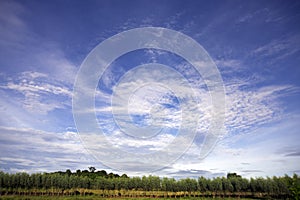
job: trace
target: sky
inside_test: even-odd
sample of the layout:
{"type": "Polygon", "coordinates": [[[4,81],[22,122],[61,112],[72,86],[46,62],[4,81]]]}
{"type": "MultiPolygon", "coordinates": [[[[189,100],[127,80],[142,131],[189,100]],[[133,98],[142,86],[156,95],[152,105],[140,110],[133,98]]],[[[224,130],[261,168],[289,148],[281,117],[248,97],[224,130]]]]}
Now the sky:
{"type": "Polygon", "coordinates": [[[25,171],[29,173],[86,169],[90,166],[116,173],[127,173],[131,175],[151,174],[178,178],[203,176],[208,177],[224,176],[229,172],[235,172],[245,177],[258,177],[290,175],[300,172],[300,66],[300,1],[267,0],[261,1],[197,1],[163,0],[145,1],[125,0],[72,1],[0,0],[0,170],[7,172],[25,171]],[[127,45],[120,45],[128,33],[139,30],[161,30],[146,48],[137,48],[127,52],[119,52],[144,40],[151,40],[151,36],[138,33],[127,45]],[[187,54],[200,56],[198,62],[192,62],[176,52],[187,41],[197,42],[199,48],[188,48],[187,54]],[[222,86],[217,94],[212,84],[218,83],[222,86]],[[117,54],[110,64],[104,58],[117,54]],[[165,49],[154,48],[165,45],[165,49]],[[91,80],[97,81],[90,87],[91,80]],[[90,107],[85,104],[88,100],[90,107]]]}

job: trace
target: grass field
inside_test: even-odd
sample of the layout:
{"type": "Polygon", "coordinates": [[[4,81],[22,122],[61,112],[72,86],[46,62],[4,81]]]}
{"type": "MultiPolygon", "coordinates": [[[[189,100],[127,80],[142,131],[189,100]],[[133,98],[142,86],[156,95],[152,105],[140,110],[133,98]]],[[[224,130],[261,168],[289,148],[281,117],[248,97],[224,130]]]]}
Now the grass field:
{"type": "MultiPolygon", "coordinates": [[[[97,196],[72,196],[68,197],[62,196],[16,196],[13,195],[9,196],[0,196],[0,200],[57,200],[55,199],[62,200],[99,200],[97,199],[104,200],[145,200],[158,199],[156,198],[104,198],[97,196]]],[[[207,200],[211,199],[218,200],[232,200],[236,198],[196,198],[190,197],[192,198],[185,197],[187,198],[175,198],[177,200],[207,200]]],[[[163,198],[159,198],[159,200],[174,200],[174,198],[163,198]]],[[[239,198],[239,200],[252,200],[250,199],[245,199],[239,198]]]]}

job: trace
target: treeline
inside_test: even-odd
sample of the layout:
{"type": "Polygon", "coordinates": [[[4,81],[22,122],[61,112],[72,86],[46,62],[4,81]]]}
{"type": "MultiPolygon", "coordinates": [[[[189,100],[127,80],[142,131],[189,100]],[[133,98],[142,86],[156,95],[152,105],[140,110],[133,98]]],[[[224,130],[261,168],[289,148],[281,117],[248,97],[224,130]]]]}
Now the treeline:
{"type": "Polygon", "coordinates": [[[36,173],[32,174],[24,173],[9,174],[9,173],[0,172],[0,194],[5,195],[92,195],[92,194],[104,197],[177,197],[185,196],[204,197],[213,197],[217,196],[222,197],[259,197],[288,199],[289,198],[299,199],[300,193],[300,177],[296,174],[292,177],[288,176],[267,178],[253,178],[249,179],[243,178],[235,173],[230,173],[225,177],[219,177],[211,179],[200,177],[197,179],[192,179],[188,178],[177,180],[173,178],[161,178],[157,176],[129,177],[125,174],[119,176],[118,174],[108,173],[104,170],[98,171],[93,167],[90,167],[89,170],[78,170],[74,173],[67,169],[65,172],[43,173],[36,173]]]}

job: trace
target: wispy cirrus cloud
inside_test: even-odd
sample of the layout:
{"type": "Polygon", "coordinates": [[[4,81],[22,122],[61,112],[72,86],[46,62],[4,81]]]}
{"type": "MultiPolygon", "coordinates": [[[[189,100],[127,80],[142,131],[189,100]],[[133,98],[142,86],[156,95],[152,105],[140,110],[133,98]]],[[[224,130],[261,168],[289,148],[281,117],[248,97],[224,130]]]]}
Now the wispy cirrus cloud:
{"type": "Polygon", "coordinates": [[[256,127],[256,128],[264,124],[268,124],[286,118],[285,112],[284,101],[282,101],[282,98],[292,96],[296,91],[300,91],[298,87],[291,85],[280,85],[264,86],[260,88],[253,88],[249,87],[252,83],[243,84],[245,83],[236,83],[234,84],[229,84],[226,88],[227,93],[226,100],[227,105],[226,120],[226,126],[229,132],[236,132],[236,131],[240,133],[256,127]]]}
{"type": "Polygon", "coordinates": [[[0,5],[0,26],[2,31],[0,33],[0,48],[1,52],[0,57],[2,61],[0,68],[4,71],[10,72],[11,70],[5,70],[5,68],[9,68],[14,69],[13,72],[21,73],[28,71],[32,72],[37,71],[41,73],[46,74],[53,80],[63,83],[69,87],[71,87],[74,82],[78,66],[74,65],[66,56],[62,48],[62,46],[55,41],[52,41],[38,34],[33,30],[31,25],[25,20],[23,16],[30,16],[31,11],[22,3],[15,1],[1,1],[0,5]]]}
{"type": "Polygon", "coordinates": [[[264,45],[257,48],[252,52],[254,56],[260,55],[258,56],[265,59],[268,58],[272,58],[273,62],[284,59],[289,56],[291,56],[297,53],[299,53],[300,49],[300,35],[298,34],[294,34],[292,35],[286,35],[280,38],[272,40],[272,41],[264,45]]]}
{"type": "Polygon", "coordinates": [[[0,25],[1,29],[0,36],[0,47],[7,47],[7,48],[11,47],[13,48],[22,46],[22,41],[25,37],[26,39],[27,34],[23,34],[28,32],[28,28],[26,24],[22,19],[22,15],[28,11],[20,4],[14,1],[1,1],[0,5],[0,25]],[[20,45],[15,46],[15,44],[19,44],[20,45]]]}
{"type": "Polygon", "coordinates": [[[264,125],[266,125],[283,120],[288,117],[287,110],[286,99],[299,95],[300,89],[296,84],[280,84],[270,83],[268,77],[249,70],[249,65],[241,60],[231,59],[228,60],[224,59],[216,60],[216,63],[219,68],[223,78],[226,92],[226,120],[225,124],[228,133],[241,134],[264,125]]]}
{"type": "MultiPolygon", "coordinates": [[[[257,87],[253,87],[253,85],[258,83],[256,79],[235,79],[228,81],[224,81],[226,93],[226,118],[225,125],[227,129],[227,133],[244,132],[256,127],[283,119],[285,116],[284,98],[291,96],[299,92],[299,87],[292,85],[273,85],[257,87]]],[[[173,86],[178,88],[182,87],[182,91],[185,91],[193,89],[197,91],[196,98],[200,100],[198,110],[202,113],[200,117],[200,124],[206,124],[206,126],[198,129],[203,131],[208,130],[212,109],[210,100],[209,91],[202,87],[203,82],[200,88],[193,88],[192,86],[198,86],[199,80],[192,74],[188,77],[192,83],[191,87],[184,87],[181,83],[181,81],[175,78],[170,78],[166,84],[166,87],[173,86]]],[[[136,106],[131,109],[129,108],[134,114],[142,114],[148,111],[143,106],[146,102],[145,96],[141,95],[140,97],[135,99],[136,106]]],[[[136,87],[141,83],[133,81],[131,81],[121,86],[123,92],[130,92],[129,87],[136,87]]],[[[143,81],[147,77],[158,76],[156,72],[148,71],[139,75],[143,81]]],[[[239,66],[239,61],[234,60],[226,62],[229,65],[235,65],[232,70],[228,70],[228,73],[235,73],[235,68],[239,66]]],[[[173,119],[177,121],[181,119],[177,117],[177,112],[168,113],[168,118],[173,119]]],[[[99,111],[108,111],[112,110],[111,105],[103,105],[99,111]]],[[[166,125],[170,122],[171,125],[175,125],[172,121],[162,121],[156,125],[166,125]]],[[[151,93],[151,97],[155,96],[155,90],[152,90],[153,94],[151,93]]],[[[187,121],[194,122],[194,118],[191,118],[187,121]]],[[[176,94],[178,98],[187,98],[176,94]]],[[[149,100],[149,104],[151,105],[154,103],[149,100]]],[[[189,74],[186,68],[185,73],[189,74]]],[[[191,110],[197,109],[192,107],[191,106],[191,110]]],[[[128,104],[128,108],[133,105],[128,104]]],[[[128,114],[126,109],[124,114],[128,114]]],[[[122,94],[120,98],[125,97],[122,94]]],[[[98,100],[102,100],[100,96],[98,100]]]]}
{"type": "MultiPolygon", "coordinates": [[[[232,139],[237,135],[248,137],[247,134],[256,130],[260,130],[261,127],[276,123],[286,118],[284,103],[283,99],[293,95],[299,91],[299,87],[292,85],[263,85],[259,87],[252,86],[257,84],[257,79],[238,79],[240,78],[230,79],[227,78],[224,83],[226,94],[226,114],[225,125],[226,131],[223,139],[226,141],[232,139]]],[[[185,78],[189,79],[191,85],[188,87],[181,84],[181,80],[175,77],[160,81],[168,88],[177,87],[184,91],[189,90],[194,86],[196,91],[196,98],[200,100],[198,108],[190,107],[191,111],[197,109],[202,113],[199,117],[199,133],[190,149],[177,163],[184,163],[191,168],[185,170],[190,170],[205,169],[210,171],[209,176],[224,174],[229,172],[220,168],[212,170],[203,166],[202,164],[191,165],[187,164],[198,158],[197,162],[201,162],[199,157],[201,150],[203,141],[208,130],[211,119],[211,105],[209,92],[199,80],[188,66],[182,65],[176,67],[181,73],[185,74],[185,78]]],[[[128,137],[119,131],[115,123],[113,114],[108,114],[114,109],[108,104],[102,104],[97,111],[99,122],[99,126],[108,132],[107,138],[117,147],[125,150],[132,151],[139,149],[141,153],[154,151],[165,148],[160,144],[166,144],[165,137],[159,136],[171,136],[175,139],[173,135],[161,135],[146,140],[128,137]]],[[[120,105],[116,104],[115,110],[120,106],[122,110],[127,104],[127,109],[122,111],[123,116],[132,114],[141,115],[147,113],[147,109],[142,105],[153,105],[159,102],[153,98],[160,95],[166,91],[152,89],[150,91],[138,94],[135,89],[132,96],[138,96],[135,99],[136,106],[133,105],[130,99],[125,101],[120,105]],[[152,100],[147,101],[145,94],[151,94],[152,100]]],[[[131,87],[137,88],[144,87],[143,80],[151,80],[151,77],[163,77],[164,73],[162,69],[159,74],[154,70],[141,71],[137,74],[130,77],[140,77],[134,80],[122,82],[110,82],[120,84],[113,87],[120,87],[123,94],[115,98],[125,98],[125,94],[131,91],[131,87]]],[[[265,168],[260,168],[256,165],[252,166],[248,165],[246,166],[239,161],[238,168],[234,168],[231,163],[221,161],[217,165],[225,165],[229,168],[245,175],[252,174],[265,174],[265,168]]],[[[166,119],[172,119],[179,123],[183,122],[178,117],[178,113],[173,111],[156,121],[155,126],[166,127],[178,129],[175,122],[166,119]]],[[[229,147],[221,145],[217,151],[223,151],[220,161],[221,160],[227,157],[229,161],[236,157],[242,160],[240,155],[246,155],[248,150],[241,149],[233,149],[229,147]]],[[[238,69],[241,62],[234,60],[233,61],[223,62],[223,66],[231,65],[228,75],[234,74],[237,67],[238,69]]],[[[195,119],[191,115],[184,118],[191,123],[195,123],[195,119]]],[[[253,159],[254,152],[248,163],[261,162],[253,159]]],[[[110,98],[98,96],[99,100],[107,101],[110,98]]],[[[178,98],[189,98],[186,96],[180,96],[184,93],[177,93],[178,98]]],[[[165,109],[169,109],[165,104],[160,110],[160,114],[165,109]]],[[[122,121],[129,124],[137,123],[137,121],[130,121],[122,121]]],[[[179,175],[181,170],[175,170],[179,175]]],[[[209,160],[216,165],[216,161],[209,160]]],[[[177,168],[183,169],[183,165],[177,168]]],[[[210,155],[215,159],[214,154],[210,155]]],[[[194,174],[190,173],[191,177],[194,174]]]]}
{"type": "Polygon", "coordinates": [[[50,111],[57,109],[63,109],[70,105],[70,101],[72,94],[69,88],[57,82],[51,81],[47,74],[37,72],[27,71],[22,73],[17,77],[13,79],[7,77],[6,83],[0,85],[0,89],[7,91],[11,94],[21,94],[22,97],[17,97],[22,100],[19,102],[22,104],[23,108],[33,113],[46,114],[50,111]]]}

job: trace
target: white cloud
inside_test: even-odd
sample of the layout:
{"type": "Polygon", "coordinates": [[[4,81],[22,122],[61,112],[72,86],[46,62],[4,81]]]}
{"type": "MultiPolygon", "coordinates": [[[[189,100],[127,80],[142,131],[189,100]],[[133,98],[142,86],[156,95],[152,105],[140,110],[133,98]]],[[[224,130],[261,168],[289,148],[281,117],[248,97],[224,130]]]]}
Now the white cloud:
{"type": "Polygon", "coordinates": [[[24,71],[26,72],[22,72],[20,78],[24,80],[29,79],[29,80],[33,80],[37,78],[47,78],[48,76],[47,74],[34,71],[24,71]]]}
{"type": "Polygon", "coordinates": [[[271,42],[259,47],[253,51],[254,56],[255,55],[259,55],[263,57],[273,57],[274,55],[274,62],[277,60],[285,59],[285,58],[298,52],[299,52],[300,48],[300,34],[295,34],[297,35],[286,35],[279,39],[272,40],[271,42]]]}
{"type": "Polygon", "coordinates": [[[65,53],[60,49],[59,45],[50,43],[51,44],[45,43],[39,48],[34,50],[35,51],[36,51],[33,57],[35,61],[34,65],[42,70],[40,72],[47,74],[50,77],[55,81],[60,82],[64,84],[70,86],[68,87],[72,86],[75,80],[77,71],[79,68],[73,64],[70,60],[66,58],[65,53]]]}
{"type": "Polygon", "coordinates": [[[227,107],[226,116],[226,126],[229,132],[240,132],[246,131],[250,129],[259,127],[261,125],[266,124],[280,120],[285,118],[284,111],[284,105],[280,98],[285,97],[292,95],[296,91],[300,89],[296,87],[291,85],[281,85],[265,86],[257,89],[251,88],[243,89],[244,84],[235,84],[233,85],[226,86],[227,95],[226,98],[227,107]]]}
{"type": "MultiPolygon", "coordinates": [[[[162,77],[167,74],[163,71],[147,70],[143,72],[143,70],[129,77],[134,77],[138,80],[128,80],[124,82],[119,82],[115,89],[112,100],[113,106],[105,104],[95,109],[97,111],[98,117],[112,111],[115,115],[115,119],[121,120],[121,122],[125,127],[127,123],[131,123],[130,117],[124,118],[124,116],[132,115],[133,116],[139,116],[143,119],[145,123],[153,127],[179,128],[182,121],[182,116],[185,117],[185,126],[181,128],[195,127],[195,115],[191,113],[197,113],[198,109],[200,119],[199,128],[202,130],[207,130],[209,125],[207,122],[211,117],[210,99],[208,91],[201,92],[201,97],[197,92],[193,94],[192,88],[182,82],[182,80],[175,76],[170,76],[170,72],[166,80],[162,77]],[[197,102],[197,97],[201,104],[199,107],[194,101],[194,105],[191,101],[192,97],[197,102]],[[185,104],[185,113],[183,115],[181,110],[185,104]],[[159,79],[156,83],[153,79],[154,76],[159,79]],[[174,98],[177,98],[177,104],[174,98]],[[172,90],[176,87],[176,91],[172,90]],[[186,92],[190,90],[190,94],[186,92]]],[[[107,121],[101,119],[102,123],[99,125],[103,127],[111,126],[111,123],[107,124],[107,121]]],[[[102,97],[103,101],[109,101],[111,100],[102,97]]],[[[101,101],[101,96],[98,96],[96,100],[101,101]]]]}
{"type": "MultiPolygon", "coordinates": [[[[112,115],[106,115],[114,110],[114,114],[118,113],[122,116],[136,114],[134,115],[148,116],[149,114],[150,119],[144,119],[155,126],[160,127],[179,128],[182,122],[181,107],[176,110],[161,106],[158,112],[154,112],[153,107],[160,101],[156,97],[163,97],[167,92],[163,89],[155,86],[154,82],[161,84],[168,90],[168,87],[173,93],[172,88],[176,87],[176,92],[176,97],[184,101],[178,103],[184,104],[192,97],[186,95],[186,92],[177,92],[178,91],[187,91],[192,89],[195,91],[194,96],[198,101],[199,105],[189,105],[189,112],[193,112],[197,111],[200,113],[199,118],[198,131],[205,134],[209,129],[212,118],[212,109],[210,93],[204,86],[203,81],[199,76],[195,77],[188,66],[184,65],[177,66],[179,72],[188,75],[190,83],[189,87],[183,84],[181,79],[175,76],[168,74],[161,69],[159,71],[151,70],[138,70],[132,74],[127,81],[119,82],[117,86],[120,93],[116,92],[115,98],[124,99],[118,104],[110,105],[110,97],[106,95],[105,98],[97,97],[97,100],[109,103],[96,108],[97,116],[101,118],[101,115],[108,117],[112,117],[112,115]],[[153,87],[146,89],[146,83],[151,83],[153,87]],[[151,120],[151,114],[158,117],[155,121],[151,120]],[[154,76],[158,80],[153,82],[154,76]],[[172,112],[163,112],[168,110],[172,112]],[[140,88],[144,89],[139,92],[140,88]],[[134,90],[129,88],[135,88],[134,90]]],[[[292,85],[277,85],[263,86],[259,88],[252,87],[253,83],[252,79],[246,80],[234,79],[229,82],[225,82],[226,98],[226,114],[225,125],[227,130],[227,134],[239,132],[242,133],[258,127],[264,125],[283,119],[285,117],[282,99],[300,90],[292,85]]],[[[224,66],[230,66],[237,69],[241,63],[237,60],[219,61],[224,66]]],[[[195,124],[195,119],[194,115],[185,115],[185,122],[192,128],[195,124]]],[[[113,126],[114,121],[101,119],[100,127],[109,127],[110,131],[113,126]]],[[[132,123],[132,121],[124,119],[124,123],[132,123]]],[[[235,70],[230,70],[232,74],[235,70]]]]}
{"type": "Polygon", "coordinates": [[[215,60],[215,63],[220,70],[221,68],[222,74],[226,73],[224,74],[232,73],[234,70],[234,72],[241,71],[243,68],[243,64],[240,60],[234,59],[231,59],[227,60],[215,60]]]}
{"type": "Polygon", "coordinates": [[[49,39],[43,37],[32,30],[22,16],[25,15],[31,14],[23,4],[13,1],[0,1],[0,44],[2,65],[4,62],[5,67],[18,68],[18,72],[26,71],[34,69],[39,69],[38,72],[30,72],[34,75],[40,76],[41,74],[45,74],[53,80],[61,82],[70,86],[74,81],[78,67],[73,64],[68,58],[67,60],[65,53],[61,50],[61,46],[55,41],[49,41],[49,39]]]}
{"type": "Polygon", "coordinates": [[[5,126],[25,127],[31,126],[30,125],[30,123],[34,123],[36,121],[31,115],[27,115],[27,113],[23,111],[21,106],[16,102],[11,100],[11,97],[10,97],[5,93],[1,90],[0,91],[1,96],[0,101],[0,110],[1,116],[0,121],[0,125],[5,126]]]}
{"type": "MultiPolygon", "coordinates": [[[[242,132],[255,127],[282,119],[285,108],[281,99],[299,91],[299,88],[292,85],[277,85],[263,86],[260,88],[254,88],[250,86],[253,84],[252,80],[241,80],[237,79],[225,83],[226,97],[226,126],[228,133],[237,131],[242,132]]],[[[118,109],[118,104],[115,104],[114,110],[122,113],[125,115],[132,114],[141,115],[149,113],[153,106],[160,101],[154,99],[155,95],[160,97],[167,91],[156,90],[154,85],[152,91],[144,89],[140,95],[138,91],[134,91],[134,94],[129,94],[130,98],[137,95],[133,102],[129,99],[122,100],[122,103],[118,109]]],[[[190,111],[197,110],[201,113],[200,118],[200,130],[204,131],[208,129],[212,114],[212,106],[209,91],[204,88],[203,89],[201,84],[200,88],[193,88],[198,93],[195,93],[195,98],[199,100],[199,105],[195,107],[190,107],[190,111]]],[[[145,82],[149,82],[148,78],[153,76],[157,77],[161,76],[155,72],[150,70],[145,73],[139,71],[139,75],[135,75],[130,77],[140,77],[141,80],[131,80],[124,83],[119,83],[118,87],[121,92],[123,92],[114,98],[124,98],[132,91],[128,88],[135,88],[144,87],[145,82]]],[[[172,113],[167,113],[167,118],[172,120],[165,120],[161,119],[156,121],[159,126],[163,125],[169,127],[179,127],[175,124],[181,122],[181,117],[178,118],[178,112],[173,109],[172,113]]],[[[165,87],[175,87],[180,91],[184,91],[191,90],[191,87],[183,86],[181,80],[174,78],[169,78],[167,82],[160,78],[161,83],[165,85],[165,87]]],[[[107,113],[114,109],[109,105],[104,105],[97,110],[100,117],[101,115],[101,110],[107,113]]],[[[184,93],[176,93],[178,99],[182,99],[191,98],[184,93]]],[[[195,124],[195,119],[192,114],[191,116],[186,116],[191,124],[195,124]]],[[[233,60],[235,61],[229,61],[228,63],[238,64],[240,62],[233,60]]],[[[196,83],[191,83],[193,87],[197,85],[196,83]]],[[[162,115],[164,109],[160,109],[162,115]]],[[[132,122],[125,121],[125,123],[130,123],[132,122]]],[[[198,82],[200,80],[194,80],[198,82]]],[[[185,102],[179,102],[184,104],[185,102]]]]}
{"type": "MultiPolygon", "coordinates": [[[[212,174],[225,175],[229,172],[235,172],[242,175],[243,177],[268,176],[282,176],[286,174],[292,175],[294,172],[299,170],[298,164],[300,159],[299,148],[295,142],[299,140],[299,134],[297,134],[299,116],[296,116],[277,123],[273,123],[252,131],[250,131],[245,134],[240,134],[232,135],[220,141],[208,157],[201,159],[198,157],[200,149],[197,146],[193,145],[185,155],[174,164],[171,167],[174,174],[180,174],[182,171],[203,170],[203,172],[210,172],[206,175],[212,176],[212,174]],[[290,152],[293,152],[293,157],[288,156],[290,152]]],[[[162,171],[162,173],[167,173],[167,171],[162,171]]]]}
{"type": "Polygon", "coordinates": [[[38,83],[33,81],[27,82],[27,80],[25,79],[20,83],[14,84],[16,83],[10,82],[6,85],[8,86],[2,86],[2,88],[7,89],[15,90],[24,94],[32,92],[33,93],[42,93],[58,95],[63,95],[71,97],[72,95],[68,88],[64,87],[55,86],[50,84],[44,83],[38,83]]]}
{"type": "MultiPolygon", "coordinates": [[[[20,74],[22,75],[10,81],[5,84],[0,86],[0,87],[6,91],[10,91],[17,92],[23,95],[23,98],[20,103],[22,104],[25,109],[31,112],[43,114],[47,114],[50,111],[60,108],[64,108],[68,105],[70,105],[70,100],[72,93],[69,88],[57,83],[49,81],[48,75],[43,73],[27,71],[20,74]],[[62,97],[64,99],[62,102],[62,97]]],[[[16,98],[13,95],[12,98],[16,98]]],[[[7,78],[8,81],[10,78],[7,78]]],[[[11,94],[15,93],[10,93],[11,94]]]]}
{"type": "Polygon", "coordinates": [[[139,149],[148,148],[146,149],[139,153],[154,152],[158,150],[161,150],[174,140],[175,136],[170,134],[161,134],[154,138],[140,139],[132,137],[127,137],[123,134],[125,133],[119,133],[121,132],[117,131],[108,137],[111,142],[119,148],[123,149],[134,148],[134,152],[140,152],[136,150],[139,149]]]}
{"type": "Polygon", "coordinates": [[[24,170],[27,172],[66,170],[68,168],[75,170],[76,169],[82,169],[86,168],[92,164],[95,164],[95,160],[89,155],[83,147],[76,132],[67,131],[61,133],[49,132],[28,128],[0,127],[1,136],[0,140],[1,146],[0,156],[1,170],[3,170],[12,172],[24,170]]]}
{"type": "Polygon", "coordinates": [[[76,76],[77,67],[66,58],[65,54],[57,43],[46,38],[43,38],[30,29],[27,22],[21,17],[29,13],[25,6],[14,1],[0,1],[0,43],[2,66],[16,69],[17,76],[13,76],[9,74],[3,74],[4,79],[1,84],[0,88],[5,94],[10,96],[11,101],[15,101],[15,104],[21,104],[26,111],[39,114],[45,114],[56,109],[63,109],[71,106],[72,86],[76,76]]]}

